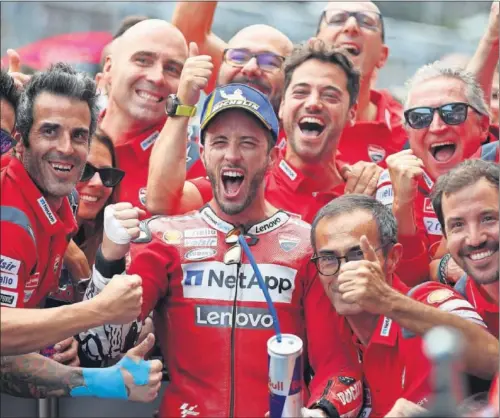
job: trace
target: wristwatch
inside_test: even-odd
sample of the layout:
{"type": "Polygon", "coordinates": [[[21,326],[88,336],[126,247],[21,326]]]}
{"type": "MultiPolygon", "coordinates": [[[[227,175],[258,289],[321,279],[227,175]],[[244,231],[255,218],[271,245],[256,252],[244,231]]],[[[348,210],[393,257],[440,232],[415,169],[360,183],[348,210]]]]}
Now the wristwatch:
{"type": "Polygon", "coordinates": [[[197,110],[196,106],[182,105],[179,99],[176,94],[170,94],[167,99],[165,109],[166,113],[169,117],[182,116],[187,117],[191,117],[195,115],[197,110]]]}

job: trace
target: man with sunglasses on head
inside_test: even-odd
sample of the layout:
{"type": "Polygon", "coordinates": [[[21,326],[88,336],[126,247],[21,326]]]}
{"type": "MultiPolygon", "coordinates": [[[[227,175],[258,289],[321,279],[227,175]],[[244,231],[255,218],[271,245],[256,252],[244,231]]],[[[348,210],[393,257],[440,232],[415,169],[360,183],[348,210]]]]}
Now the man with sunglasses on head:
{"type": "MultiPolygon", "coordinates": [[[[420,68],[408,84],[408,94],[405,104],[405,120],[411,149],[393,155],[387,159],[388,170],[380,176],[376,198],[386,205],[391,205],[399,226],[399,241],[403,244],[405,251],[399,272],[406,284],[411,285],[427,280],[429,276],[429,263],[440,254],[439,248],[443,237],[441,227],[432,205],[429,194],[434,183],[439,177],[466,159],[477,157],[495,158],[495,152],[498,142],[481,146],[482,141],[487,137],[490,123],[488,109],[482,90],[471,73],[459,68],[452,68],[438,61],[420,68]]],[[[446,269],[452,270],[453,262],[447,256],[438,267],[439,280],[446,283],[446,269]]]]}
{"type": "Polygon", "coordinates": [[[385,167],[385,161],[388,156],[401,150],[407,138],[403,123],[401,105],[387,93],[372,89],[372,80],[376,71],[380,70],[385,64],[389,55],[389,49],[385,42],[385,32],[383,18],[377,6],[372,2],[340,2],[334,1],[328,3],[321,15],[316,36],[327,43],[346,48],[354,65],[361,73],[360,89],[359,93],[355,124],[344,128],[339,145],[339,159],[353,165],[359,160],[377,163],[385,167]]]}
{"type": "Polygon", "coordinates": [[[350,194],[334,200],[320,210],[312,224],[311,241],[315,254],[313,258],[326,294],[338,314],[333,325],[341,334],[337,343],[345,345],[348,357],[359,360],[363,371],[365,394],[364,409],[359,416],[396,416],[387,414],[399,399],[403,398],[424,407],[431,401],[430,384],[431,367],[422,350],[421,336],[434,327],[440,325],[458,329],[464,337],[463,371],[485,378],[492,378],[498,368],[498,341],[486,331],[484,322],[472,305],[451,289],[441,284],[432,282],[425,283],[411,289],[404,285],[395,272],[404,249],[397,239],[397,225],[394,216],[389,209],[372,197],[350,194]]]}
{"type": "MultiPolygon", "coordinates": [[[[141,224],[140,229],[128,226],[131,220],[137,220],[137,213],[130,209],[123,210],[116,205],[107,208],[105,216],[110,224],[97,257],[92,280],[97,289],[104,289],[110,277],[125,270],[125,254],[130,250],[131,261],[126,274],[141,276],[144,290],[141,319],[156,306],[155,328],[163,337],[160,341],[171,379],[160,409],[160,416],[173,416],[188,410],[202,416],[263,416],[269,408],[267,341],[274,334],[272,317],[247,255],[243,253],[237,238],[243,234],[257,262],[279,317],[281,332],[298,335],[306,344],[307,358],[314,372],[305,404],[316,411],[305,410],[306,416],[357,416],[362,401],[362,390],[355,360],[352,364],[342,362],[344,346],[338,344],[332,326],[335,313],[321,287],[310,259],[312,254],[309,242],[309,225],[270,205],[264,197],[264,177],[277,157],[278,120],[269,99],[258,91],[241,83],[217,87],[205,101],[201,118],[201,140],[204,146],[202,157],[214,191],[214,198],[200,210],[178,217],[155,217],[141,224]],[[129,245],[131,238],[137,238],[134,244],[129,245]]],[[[186,94],[199,95],[199,86],[190,83],[186,94]]],[[[185,119],[175,118],[179,124],[188,124],[185,119]]]]}
{"type": "MultiPolygon", "coordinates": [[[[33,76],[22,93],[17,111],[17,128],[21,136],[19,157],[13,158],[1,174],[1,280],[0,284],[2,316],[12,315],[8,308],[43,308],[46,296],[57,288],[64,254],[77,226],[68,198],[81,176],[89,150],[90,139],[97,125],[96,85],[89,77],[60,62],[47,71],[33,76]]],[[[77,361],[74,334],[106,322],[127,323],[136,316],[142,292],[140,280],[116,280],[108,290],[93,301],[62,307],[59,311],[42,310],[30,321],[26,321],[26,314],[17,314],[20,318],[2,326],[2,352],[30,352],[61,341],[56,350],[59,362],[73,364],[77,361]]]]}

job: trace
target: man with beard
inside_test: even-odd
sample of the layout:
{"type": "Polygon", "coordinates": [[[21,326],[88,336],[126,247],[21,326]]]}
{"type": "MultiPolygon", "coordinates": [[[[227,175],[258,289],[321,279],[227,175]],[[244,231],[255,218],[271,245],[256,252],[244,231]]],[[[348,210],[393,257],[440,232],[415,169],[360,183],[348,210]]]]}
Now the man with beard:
{"type": "MultiPolygon", "coordinates": [[[[285,87],[279,114],[290,144],[266,177],[266,199],[276,207],[298,214],[309,223],[319,208],[332,199],[347,190],[370,194],[374,192],[380,169],[375,165],[362,162],[355,167],[344,170],[335,163],[338,140],[344,126],[352,123],[354,119],[359,82],[359,75],[343,51],[329,47],[321,41],[303,44],[296,48],[285,64],[285,87]],[[343,176],[348,178],[347,186],[343,176]]],[[[155,146],[149,177],[150,191],[149,210],[156,213],[182,213],[199,208],[205,203],[212,199],[212,187],[208,178],[201,178],[185,182],[185,171],[179,166],[171,173],[168,183],[163,180],[172,167],[166,162],[182,158],[184,150],[181,145],[185,138],[188,121],[184,118],[171,118],[166,124],[159,140],[155,146]],[[177,143],[175,150],[170,147],[177,143]]],[[[196,50],[192,50],[181,79],[178,96],[179,102],[194,105],[199,98],[200,90],[205,87],[211,74],[212,65],[208,56],[196,56],[196,50]]]]}
{"type": "MultiPolygon", "coordinates": [[[[340,333],[338,344],[344,344],[351,358],[358,358],[362,366],[366,394],[362,416],[396,416],[404,415],[386,415],[399,399],[403,398],[425,407],[431,401],[431,367],[422,350],[421,336],[436,326],[445,326],[457,329],[464,336],[464,348],[460,371],[465,371],[484,378],[492,378],[498,369],[498,341],[486,331],[484,323],[472,305],[461,297],[458,293],[439,283],[427,282],[411,289],[404,285],[395,272],[404,248],[397,241],[397,224],[390,210],[371,197],[352,194],[335,199],[319,211],[312,225],[311,240],[315,254],[313,258],[325,291],[338,314],[337,320],[332,327],[340,333]]],[[[498,221],[496,226],[498,238],[498,221]]]]}
{"type": "Polygon", "coordinates": [[[385,42],[385,30],[382,16],[377,6],[372,2],[340,2],[334,1],[328,3],[321,15],[316,36],[325,42],[336,46],[346,48],[355,67],[361,74],[359,97],[355,123],[350,126],[346,126],[340,139],[339,148],[339,159],[351,164],[361,160],[374,162],[385,167],[385,160],[388,156],[401,150],[407,138],[403,123],[401,105],[394,99],[388,95],[372,89],[371,82],[375,73],[385,65],[389,55],[389,49],[385,42]]]}
{"type": "MultiPolygon", "coordinates": [[[[146,187],[150,154],[153,145],[166,120],[165,106],[168,95],[177,91],[182,68],[187,57],[187,46],[181,32],[169,23],[161,20],[149,19],[138,23],[124,32],[121,36],[114,41],[112,54],[106,58],[105,75],[109,83],[109,101],[99,126],[114,140],[118,166],[127,173],[118,190],[118,200],[128,201],[136,205],[144,207],[146,200],[146,187]]],[[[198,177],[204,173],[197,144],[192,143],[184,144],[188,149],[187,156],[184,160],[188,176],[198,177]]]]}
{"type": "Polygon", "coordinates": [[[447,241],[447,247],[453,259],[467,274],[455,284],[455,289],[461,293],[473,304],[484,320],[490,332],[498,338],[499,334],[499,207],[499,181],[500,165],[480,160],[469,160],[462,163],[438,179],[432,193],[432,203],[447,241]]]}
{"type": "MultiPolygon", "coordinates": [[[[311,394],[306,405],[323,410],[331,416],[343,415],[356,416],[362,401],[357,365],[338,361],[345,347],[336,343],[334,330],[328,333],[335,313],[321,287],[310,261],[309,226],[296,218],[276,209],[265,200],[263,180],[277,154],[278,121],[268,98],[253,88],[240,84],[229,84],[215,89],[205,102],[201,119],[201,137],[204,142],[203,160],[214,191],[214,198],[201,210],[182,217],[156,217],[141,224],[141,230],[129,227],[130,219],[137,219],[137,210],[108,206],[106,215],[115,225],[105,236],[96,260],[93,281],[100,290],[105,286],[111,276],[123,270],[125,255],[130,248],[131,262],[126,274],[141,276],[144,290],[142,318],[157,305],[157,326],[171,379],[160,410],[160,416],[171,416],[188,411],[204,416],[263,416],[268,409],[268,366],[265,343],[273,334],[274,322],[247,256],[243,254],[238,239],[241,234],[248,240],[278,314],[282,332],[295,334],[306,342],[307,357],[315,374],[309,388],[311,394]],[[336,393],[346,390],[356,394],[347,402],[342,402],[336,393]],[[126,241],[139,236],[131,248],[126,241]],[[323,395],[329,386],[328,396],[323,395]]],[[[199,86],[183,75],[179,92],[185,98],[199,94],[199,86]]]]}
{"type": "MultiPolygon", "coordinates": [[[[388,170],[380,176],[376,198],[386,205],[391,205],[399,226],[399,239],[406,251],[398,271],[406,284],[413,285],[428,279],[430,261],[439,255],[438,249],[443,237],[439,221],[434,212],[429,195],[435,180],[466,159],[471,158],[480,150],[482,141],[487,137],[490,123],[488,109],[483,92],[473,75],[457,67],[453,68],[437,62],[421,67],[408,84],[408,95],[405,105],[405,116],[411,149],[390,156],[387,160],[388,170]]],[[[447,264],[452,262],[448,256],[439,268],[444,272],[447,264]]],[[[483,147],[495,147],[497,143],[483,145],[483,147]]]]}

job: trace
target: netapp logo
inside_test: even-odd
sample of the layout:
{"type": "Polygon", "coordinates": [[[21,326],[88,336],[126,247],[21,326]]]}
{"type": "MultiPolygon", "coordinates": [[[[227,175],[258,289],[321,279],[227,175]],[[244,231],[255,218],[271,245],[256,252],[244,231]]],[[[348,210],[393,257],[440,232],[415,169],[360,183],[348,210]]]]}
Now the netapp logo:
{"type": "MultiPolygon", "coordinates": [[[[234,300],[234,294],[236,287],[238,290],[238,300],[245,301],[265,302],[264,296],[250,264],[243,264],[238,272],[236,266],[227,266],[220,262],[207,262],[205,263],[191,263],[182,266],[184,271],[183,288],[183,294],[185,298],[228,300],[234,300]]],[[[274,302],[280,302],[291,303],[293,292],[295,286],[295,279],[297,271],[287,267],[270,264],[259,265],[266,286],[274,302]]]]}
{"type": "MultiPolygon", "coordinates": [[[[200,326],[232,328],[233,320],[233,314],[231,306],[196,305],[195,309],[196,319],[196,325],[200,326]]],[[[273,319],[266,308],[258,308],[238,307],[234,319],[236,328],[255,329],[270,329],[273,325],[273,319]]]]}

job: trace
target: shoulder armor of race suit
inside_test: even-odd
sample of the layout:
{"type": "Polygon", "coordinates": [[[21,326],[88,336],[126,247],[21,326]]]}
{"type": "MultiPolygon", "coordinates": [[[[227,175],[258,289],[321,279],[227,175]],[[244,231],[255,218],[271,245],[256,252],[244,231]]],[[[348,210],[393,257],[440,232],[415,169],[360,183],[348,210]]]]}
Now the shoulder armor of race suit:
{"type": "Polygon", "coordinates": [[[342,376],[338,376],[328,381],[321,398],[310,407],[313,409],[322,409],[330,418],[343,417],[357,417],[363,405],[363,385],[361,381],[352,377],[342,376]]]}
{"type": "Polygon", "coordinates": [[[288,221],[288,222],[295,225],[303,228],[306,230],[310,231],[311,229],[311,225],[307,222],[302,219],[300,215],[291,212],[285,211],[290,217],[288,221]]]}
{"type": "MultiPolygon", "coordinates": [[[[453,314],[476,323],[482,326],[486,327],[482,318],[475,310],[473,306],[458,292],[448,286],[436,282],[429,281],[420,284],[411,289],[406,295],[417,301],[433,307],[445,312],[453,314]]],[[[416,335],[412,332],[403,328],[403,338],[410,338],[416,335]]]]}

